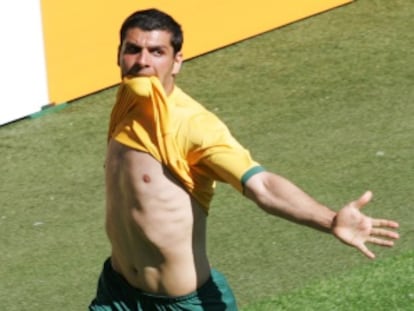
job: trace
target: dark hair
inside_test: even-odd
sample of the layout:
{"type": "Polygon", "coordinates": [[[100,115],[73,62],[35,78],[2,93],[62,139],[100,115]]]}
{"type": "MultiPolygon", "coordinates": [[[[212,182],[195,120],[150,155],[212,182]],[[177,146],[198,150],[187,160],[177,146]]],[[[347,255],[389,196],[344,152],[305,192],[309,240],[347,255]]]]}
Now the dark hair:
{"type": "Polygon", "coordinates": [[[147,9],[134,12],[128,17],[126,19],[122,25],[120,31],[120,44],[121,46],[126,36],[126,32],[131,28],[139,28],[145,31],[159,30],[163,30],[167,31],[171,33],[171,44],[173,48],[175,53],[180,52],[182,47],[183,41],[183,33],[180,25],[169,15],[159,10],[155,9],[147,9]]]}

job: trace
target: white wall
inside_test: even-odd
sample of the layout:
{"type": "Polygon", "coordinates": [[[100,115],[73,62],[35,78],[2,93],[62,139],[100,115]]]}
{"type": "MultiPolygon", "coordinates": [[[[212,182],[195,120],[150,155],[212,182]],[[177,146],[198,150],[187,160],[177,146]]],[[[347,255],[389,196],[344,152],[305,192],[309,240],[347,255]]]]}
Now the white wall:
{"type": "Polygon", "coordinates": [[[0,125],[19,119],[41,110],[41,107],[48,104],[48,96],[46,70],[43,37],[41,13],[40,0],[9,0],[7,1],[0,1],[0,105],[0,125]]]}

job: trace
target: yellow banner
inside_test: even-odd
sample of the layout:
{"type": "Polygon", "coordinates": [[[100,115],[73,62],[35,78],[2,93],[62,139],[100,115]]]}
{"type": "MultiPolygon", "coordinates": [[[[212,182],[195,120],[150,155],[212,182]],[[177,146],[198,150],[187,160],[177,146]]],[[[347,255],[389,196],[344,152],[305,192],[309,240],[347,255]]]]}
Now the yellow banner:
{"type": "Polygon", "coordinates": [[[189,1],[179,0],[138,1],[134,0],[74,0],[68,1],[42,0],[42,8],[49,95],[50,103],[59,103],[69,101],[119,83],[119,72],[117,66],[117,49],[119,42],[119,28],[126,16],[136,10],[153,7],[163,10],[171,15],[183,26],[185,40],[183,52],[186,59],[190,58],[313,15],[353,1],[351,0],[293,0],[289,1],[259,0],[252,1],[228,0],[189,1]]]}

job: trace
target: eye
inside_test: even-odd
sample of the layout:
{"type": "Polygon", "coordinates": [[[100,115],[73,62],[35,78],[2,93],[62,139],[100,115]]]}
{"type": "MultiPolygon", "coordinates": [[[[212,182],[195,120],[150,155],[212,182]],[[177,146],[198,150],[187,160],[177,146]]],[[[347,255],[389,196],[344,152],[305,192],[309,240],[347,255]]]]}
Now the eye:
{"type": "Polygon", "coordinates": [[[136,54],[140,52],[141,50],[142,49],[138,47],[138,46],[130,44],[127,44],[124,49],[124,54],[136,54]]]}
{"type": "Polygon", "coordinates": [[[162,48],[155,48],[151,50],[151,54],[153,54],[155,56],[161,56],[165,54],[165,53],[162,48]]]}

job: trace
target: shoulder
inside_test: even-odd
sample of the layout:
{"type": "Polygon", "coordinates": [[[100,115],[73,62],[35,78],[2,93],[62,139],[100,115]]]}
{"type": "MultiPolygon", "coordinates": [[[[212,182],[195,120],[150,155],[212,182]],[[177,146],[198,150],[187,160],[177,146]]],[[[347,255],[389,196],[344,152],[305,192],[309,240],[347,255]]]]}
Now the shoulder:
{"type": "Polygon", "coordinates": [[[217,132],[228,132],[227,126],[221,121],[219,117],[209,110],[196,100],[176,86],[170,98],[174,106],[174,119],[179,122],[179,126],[181,130],[185,130],[188,138],[192,138],[192,140],[197,140],[208,137],[217,132]]]}
{"type": "Polygon", "coordinates": [[[179,87],[175,85],[173,92],[170,94],[169,99],[174,103],[175,107],[180,108],[189,108],[205,110],[204,106],[203,106],[196,100],[185,92],[179,87]]]}

